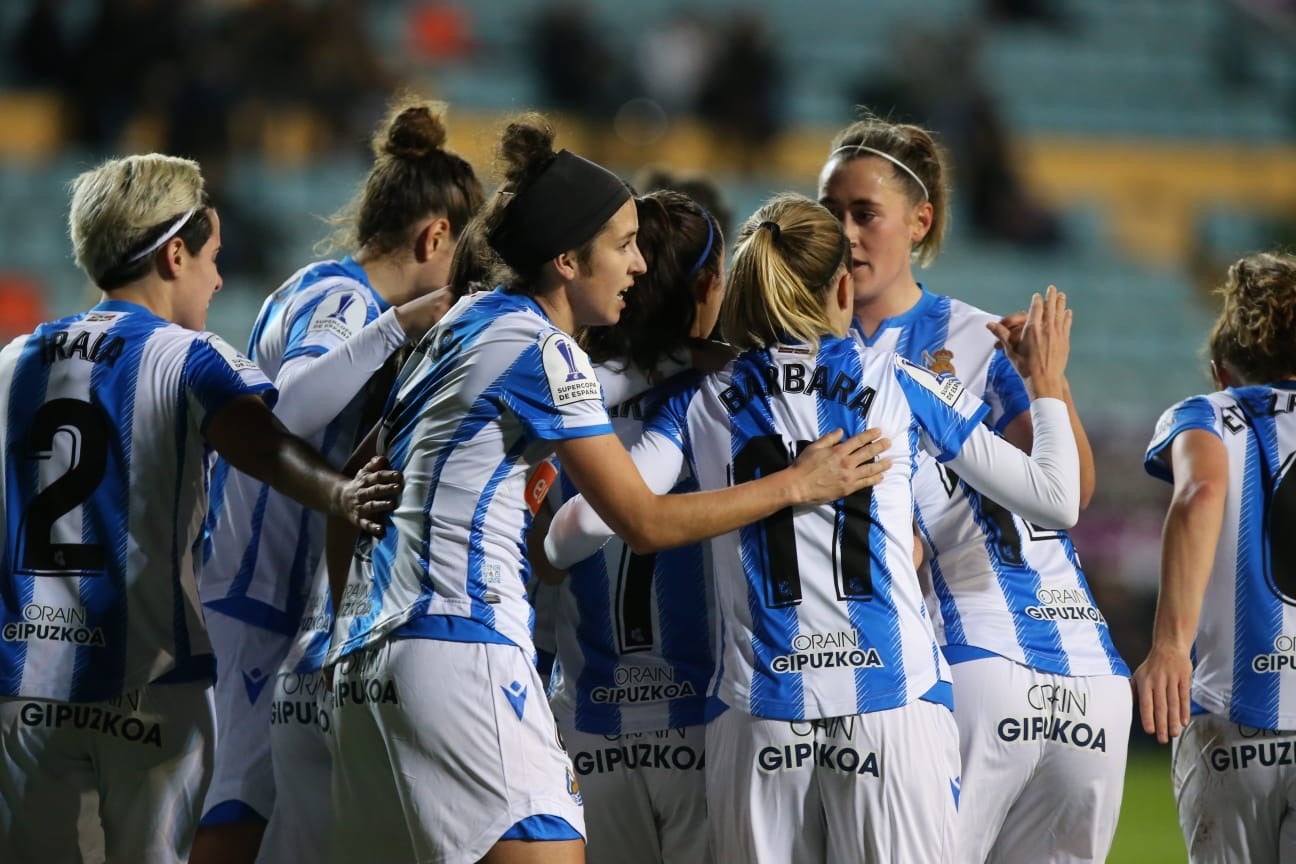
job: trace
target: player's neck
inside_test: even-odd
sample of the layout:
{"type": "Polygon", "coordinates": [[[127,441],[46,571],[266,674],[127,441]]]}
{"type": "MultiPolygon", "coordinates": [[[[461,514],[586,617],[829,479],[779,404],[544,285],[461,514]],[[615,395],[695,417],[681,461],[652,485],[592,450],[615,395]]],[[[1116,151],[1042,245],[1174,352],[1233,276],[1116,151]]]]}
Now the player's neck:
{"type": "Polygon", "coordinates": [[[417,297],[419,293],[414,268],[388,257],[367,257],[363,252],[356,255],[356,259],[364,271],[372,288],[388,305],[398,306],[417,297]]]}
{"type": "Polygon", "coordinates": [[[145,278],[102,293],[102,299],[128,302],[143,307],[159,317],[170,321],[174,320],[169,286],[159,280],[145,278]]]}
{"type": "Polygon", "coordinates": [[[873,296],[862,300],[857,298],[854,305],[854,317],[865,335],[871,337],[883,322],[903,314],[913,308],[920,300],[923,292],[911,275],[907,274],[904,280],[899,284],[892,286],[873,296]]]}

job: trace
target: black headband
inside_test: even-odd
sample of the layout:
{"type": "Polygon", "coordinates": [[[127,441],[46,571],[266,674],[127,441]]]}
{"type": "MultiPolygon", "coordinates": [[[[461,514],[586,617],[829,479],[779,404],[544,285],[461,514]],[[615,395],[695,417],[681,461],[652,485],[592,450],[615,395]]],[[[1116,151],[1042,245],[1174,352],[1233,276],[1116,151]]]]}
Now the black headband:
{"type": "Polygon", "coordinates": [[[488,244],[514,270],[526,270],[540,265],[565,251],[579,247],[595,235],[610,218],[630,197],[630,191],[619,177],[597,164],[562,149],[542,170],[540,174],[520,188],[505,208],[501,223],[488,234],[488,244]]]}

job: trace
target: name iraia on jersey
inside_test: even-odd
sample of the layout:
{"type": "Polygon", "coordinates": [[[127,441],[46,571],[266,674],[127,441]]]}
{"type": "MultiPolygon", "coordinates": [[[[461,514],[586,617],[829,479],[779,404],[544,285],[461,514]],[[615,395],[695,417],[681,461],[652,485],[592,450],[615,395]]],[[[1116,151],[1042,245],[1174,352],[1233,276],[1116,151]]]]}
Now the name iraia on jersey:
{"type": "Polygon", "coordinates": [[[770,364],[762,367],[763,380],[758,380],[746,375],[735,376],[731,386],[721,392],[720,397],[730,414],[737,414],[758,393],[766,391],[815,396],[833,400],[866,416],[877,392],[871,387],[865,386],[841,370],[834,372],[827,367],[818,365],[811,366],[800,362],[787,362],[780,365],[770,364]],[[830,373],[834,377],[829,381],[830,373]]]}
{"type": "Polygon", "coordinates": [[[49,365],[56,361],[76,358],[95,363],[106,363],[111,367],[122,353],[125,346],[125,339],[102,330],[91,342],[89,331],[72,331],[64,330],[41,338],[41,357],[44,364],[49,365]]]}

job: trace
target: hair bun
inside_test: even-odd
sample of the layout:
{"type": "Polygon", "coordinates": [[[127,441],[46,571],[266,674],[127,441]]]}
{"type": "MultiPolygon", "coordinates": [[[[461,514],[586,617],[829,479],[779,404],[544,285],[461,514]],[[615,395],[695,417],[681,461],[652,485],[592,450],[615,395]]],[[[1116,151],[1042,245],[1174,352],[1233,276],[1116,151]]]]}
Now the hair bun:
{"type": "Polygon", "coordinates": [[[516,184],[540,168],[554,157],[555,132],[547,120],[539,113],[527,113],[509,122],[501,137],[497,154],[505,180],[516,184]]]}
{"type": "Polygon", "coordinates": [[[413,103],[403,102],[393,108],[375,149],[375,155],[386,154],[398,159],[421,160],[442,149],[446,143],[447,135],[443,117],[444,107],[441,103],[418,102],[413,103]]]}

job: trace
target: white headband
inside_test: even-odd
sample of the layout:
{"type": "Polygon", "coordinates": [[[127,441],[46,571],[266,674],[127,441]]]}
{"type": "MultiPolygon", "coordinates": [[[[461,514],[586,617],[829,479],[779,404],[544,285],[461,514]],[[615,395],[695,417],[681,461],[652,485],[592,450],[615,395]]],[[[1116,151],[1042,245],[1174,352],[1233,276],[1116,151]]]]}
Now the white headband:
{"type": "Polygon", "coordinates": [[[198,208],[194,208],[182,215],[154,242],[150,246],[130,257],[126,263],[132,264],[155,252],[176,235],[196,212],[198,208]]]}
{"type": "Polygon", "coordinates": [[[839,147],[830,154],[830,159],[846,151],[851,151],[857,153],[863,151],[882,158],[892,163],[911,177],[921,187],[925,200],[930,200],[930,195],[925,184],[914,171],[898,159],[886,152],[859,144],[839,147]]]}

